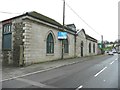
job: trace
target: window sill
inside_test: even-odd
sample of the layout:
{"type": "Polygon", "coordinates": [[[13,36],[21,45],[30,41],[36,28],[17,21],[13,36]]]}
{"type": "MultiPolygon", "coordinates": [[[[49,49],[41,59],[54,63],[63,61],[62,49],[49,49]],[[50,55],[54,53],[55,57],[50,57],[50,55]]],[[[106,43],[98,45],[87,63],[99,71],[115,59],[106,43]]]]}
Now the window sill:
{"type": "Polygon", "coordinates": [[[46,56],[54,56],[54,53],[47,53],[46,56]]]}
{"type": "Polygon", "coordinates": [[[2,49],[2,51],[13,51],[10,49],[2,49]]]}
{"type": "Polygon", "coordinates": [[[65,53],[63,54],[68,55],[70,53],[65,53]]]}

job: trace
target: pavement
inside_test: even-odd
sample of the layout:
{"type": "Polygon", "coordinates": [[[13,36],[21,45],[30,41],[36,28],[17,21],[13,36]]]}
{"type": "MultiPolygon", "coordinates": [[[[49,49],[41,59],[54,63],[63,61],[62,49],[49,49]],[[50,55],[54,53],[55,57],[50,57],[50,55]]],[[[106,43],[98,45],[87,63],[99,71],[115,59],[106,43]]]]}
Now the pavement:
{"type": "Polygon", "coordinates": [[[5,66],[2,67],[2,81],[9,80],[15,78],[21,77],[33,74],[41,72],[43,72],[53,69],[68,65],[74,64],[79,62],[83,62],[84,61],[89,60],[94,57],[101,57],[101,55],[96,55],[98,56],[83,57],[70,59],[58,60],[51,61],[37,64],[34,64],[29,66],[23,67],[19,67],[5,66]]]}

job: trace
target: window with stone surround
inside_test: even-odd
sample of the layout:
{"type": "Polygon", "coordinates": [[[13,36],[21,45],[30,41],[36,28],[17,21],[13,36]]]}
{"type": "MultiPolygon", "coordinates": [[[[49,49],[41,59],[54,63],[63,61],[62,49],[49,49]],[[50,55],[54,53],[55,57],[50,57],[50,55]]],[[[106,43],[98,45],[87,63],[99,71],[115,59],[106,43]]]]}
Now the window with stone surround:
{"type": "Polygon", "coordinates": [[[49,53],[47,54],[54,53],[54,39],[51,33],[49,33],[47,37],[46,44],[46,49],[47,51],[45,52],[49,53]]]}
{"type": "Polygon", "coordinates": [[[3,27],[3,34],[2,47],[3,50],[11,50],[11,46],[12,42],[11,44],[12,40],[11,42],[12,38],[11,25],[12,27],[11,23],[6,23],[8,24],[4,24],[3,27]]]}

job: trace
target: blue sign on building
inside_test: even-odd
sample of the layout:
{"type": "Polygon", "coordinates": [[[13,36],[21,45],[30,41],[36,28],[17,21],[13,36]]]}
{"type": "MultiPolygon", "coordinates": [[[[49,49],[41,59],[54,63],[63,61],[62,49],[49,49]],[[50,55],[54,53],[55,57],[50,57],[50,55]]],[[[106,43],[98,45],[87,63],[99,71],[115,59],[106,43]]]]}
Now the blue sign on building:
{"type": "Polygon", "coordinates": [[[58,39],[67,39],[67,32],[58,32],[58,39]]]}

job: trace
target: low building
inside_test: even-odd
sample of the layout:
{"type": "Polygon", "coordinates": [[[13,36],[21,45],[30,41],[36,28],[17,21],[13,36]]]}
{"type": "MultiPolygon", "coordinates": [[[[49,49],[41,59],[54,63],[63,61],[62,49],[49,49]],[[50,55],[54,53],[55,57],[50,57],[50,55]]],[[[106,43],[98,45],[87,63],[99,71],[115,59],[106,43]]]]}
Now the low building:
{"type": "Polygon", "coordinates": [[[2,61],[2,24],[0,22],[0,61],[2,61]]]}
{"type": "Polygon", "coordinates": [[[76,53],[77,57],[89,56],[93,55],[97,55],[97,51],[98,45],[97,44],[97,40],[90,36],[86,34],[84,29],[82,29],[78,34],[76,38],[77,39],[76,44],[76,53]]]}
{"type": "Polygon", "coordinates": [[[93,38],[86,34],[85,35],[85,31],[83,29],[76,37],[76,29],[75,25],[71,24],[72,25],[66,25],[63,30],[63,26],[61,24],[54,20],[48,17],[33,11],[34,12],[29,12],[22,15],[17,16],[0,22],[0,35],[2,44],[2,46],[0,42],[3,58],[3,65],[5,65],[12,64],[17,66],[26,65],[30,65],[36,63],[54,60],[57,60],[63,58],[63,59],[70,58],[85,56],[96,55],[97,45],[97,40],[93,38]],[[63,40],[59,40],[58,37],[58,32],[67,32],[67,38],[63,40]],[[63,50],[63,54],[62,52],[63,50]]]}

